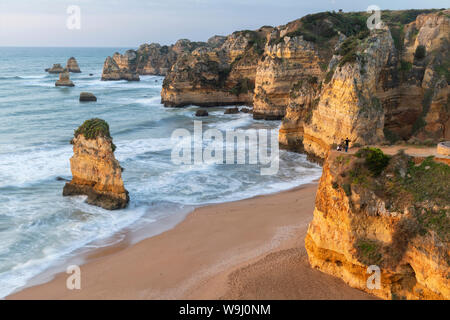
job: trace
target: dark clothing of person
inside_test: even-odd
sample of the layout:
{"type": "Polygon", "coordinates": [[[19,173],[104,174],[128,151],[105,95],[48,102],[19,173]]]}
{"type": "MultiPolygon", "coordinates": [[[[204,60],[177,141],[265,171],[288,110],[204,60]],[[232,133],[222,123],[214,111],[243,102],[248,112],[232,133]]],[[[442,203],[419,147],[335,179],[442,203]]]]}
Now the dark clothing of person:
{"type": "Polygon", "coordinates": [[[350,140],[347,138],[345,141],[345,152],[348,152],[349,144],[350,140]]]}

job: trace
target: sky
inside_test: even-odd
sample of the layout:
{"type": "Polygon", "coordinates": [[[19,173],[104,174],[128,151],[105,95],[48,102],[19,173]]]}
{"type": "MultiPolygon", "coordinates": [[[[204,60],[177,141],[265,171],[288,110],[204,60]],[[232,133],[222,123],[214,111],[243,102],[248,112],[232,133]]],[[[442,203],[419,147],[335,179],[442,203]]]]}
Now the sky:
{"type": "Polygon", "coordinates": [[[170,44],[181,38],[185,38],[195,41],[205,41],[214,34],[227,35],[237,30],[256,29],[264,25],[281,25],[310,13],[343,9],[345,11],[365,11],[369,5],[376,5],[382,9],[441,8],[448,7],[449,0],[373,0],[367,1],[343,0],[174,0],[0,0],[0,46],[52,47],[121,47],[134,48],[143,43],[157,42],[163,44],[170,44]]]}

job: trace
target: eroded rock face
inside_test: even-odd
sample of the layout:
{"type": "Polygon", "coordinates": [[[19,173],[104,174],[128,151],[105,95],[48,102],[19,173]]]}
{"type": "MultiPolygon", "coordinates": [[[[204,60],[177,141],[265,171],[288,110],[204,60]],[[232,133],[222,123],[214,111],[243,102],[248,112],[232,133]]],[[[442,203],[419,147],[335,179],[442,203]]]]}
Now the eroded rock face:
{"type": "Polygon", "coordinates": [[[75,73],[81,73],[81,71],[78,64],[77,60],[73,57],[72,57],[70,58],[69,58],[66,65],[66,69],[70,72],[75,73]]]}
{"type": "Polygon", "coordinates": [[[101,81],[105,81],[123,80],[134,81],[140,81],[139,75],[136,70],[137,66],[137,54],[135,50],[129,50],[123,55],[116,52],[112,57],[107,57],[104,64],[103,69],[101,81]]]}
{"type": "Polygon", "coordinates": [[[253,92],[255,84],[256,70],[259,60],[262,55],[266,37],[271,28],[262,28],[256,31],[240,31],[228,36],[224,42],[222,38],[210,39],[208,46],[198,48],[189,53],[185,53],[180,56],[164,80],[161,96],[165,106],[172,107],[180,107],[192,104],[202,106],[235,105],[251,105],[253,100],[253,92]]]}
{"type": "Polygon", "coordinates": [[[92,119],[85,122],[77,131],[72,141],[74,154],[70,160],[72,176],[72,180],[64,185],[63,196],[87,195],[87,203],[101,207],[110,210],[125,208],[129,201],[128,191],[124,188],[124,184],[122,178],[122,169],[118,161],[115,159],[114,152],[115,147],[109,134],[109,128],[104,120],[96,119],[92,119]],[[102,128],[96,130],[99,126],[102,128]]]}
{"type": "Polygon", "coordinates": [[[299,108],[291,98],[287,105],[287,113],[280,130],[279,140],[281,145],[287,148],[306,152],[313,157],[324,159],[329,149],[348,137],[352,144],[364,145],[385,142],[393,143],[398,140],[437,141],[447,139],[449,134],[450,114],[448,106],[449,89],[448,66],[450,60],[449,49],[449,10],[417,15],[416,21],[400,26],[387,24],[383,29],[372,31],[366,35],[362,33],[347,38],[342,35],[335,48],[334,55],[329,61],[326,73],[318,77],[319,85],[312,89],[307,86],[299,89],[301,96],[316,97],[313,106],[299,102],[306,107],[299,108]],[[423,58],[415,54],[419,46],[423,46],[426,52],[423,58]]]}
{"type": "Polygon", "coordinates": [[[318,50],[315,47],[314,43],[305,41],[302,36],[290,37],[285,36],[279,44],[267,44],[265,50],[265,55],[262,61],[258,64],[255,83],[255,94],[253,103],[255,119],[282,119],[285,115],[287,106],[290,104],[290,93],[292,88],[305,80],[313,78],[319,79],[322,73],[319,65],[324,62],[319,58],[318,50]]]}
{"type": "Polygon", "coordinates": [[[55,86],[72,87],[74,86],[74,84],[70,79],[70,75],[67,69],[63,69],[65,70],[61,73],[60,74],[59,80],[56,81],[55,86]]]}
{"type": "Polygon", "coordinates": [[[156,75],[165,76],[169,71],[180,55],[191,52],[200,47],[210,46],[213,47],[221,43],[223,37],[215,36],[208,41],[208,43],[202,42],[192,42],[186,39],[180,39],[175,44],[168,46],[155,43],[141,45],[137,50],[129,50],[123,55],[116,53],[112,58],[108,57],[105,62],[102,77],[103,80],[124,80],[137,81],[140,75],[156,75]]]}
{"type": "Polygon", "coordinates": [[[410,164],[410,157],[403,155],[397,155],[390,159],[388,166],[374,179],[367,171],[363,159],[336,151],[332,151],[325,162],[316,199],[316,205],[313,219],[309,226],[305,242],[310,264],[321,271],[342,279],[351,286],[368,292],[385,299],[450,299],[450,262],[449,231],[450,223],[448,215],[450,202],[441,196],[450,191],[448,166],[427,160],[418,167],[410,164]],[[381,273],[380,288],[371,287],[374,282],[367,278],[374,273],[366,271],[370,265],[379,266],[381,273]],[[428,192],[442,187],[443,192],[432,193],[424,198],[422,192],[428,192]],[[437,180],[429,178],[438,175],[437,180]]]}

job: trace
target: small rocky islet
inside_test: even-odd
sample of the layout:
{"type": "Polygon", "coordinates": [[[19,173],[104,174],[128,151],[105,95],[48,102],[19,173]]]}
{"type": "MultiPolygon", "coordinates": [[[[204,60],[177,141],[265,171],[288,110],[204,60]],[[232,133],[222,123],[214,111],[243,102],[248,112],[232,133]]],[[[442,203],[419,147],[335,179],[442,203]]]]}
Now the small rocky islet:
{"type": "Polygon", "coordinates": [[[74,87],[75,85],[70,79],[70,74],[68,70],[66,69],[64,69],[64,71],[60,73],[59,79],[55,82],[55,86],[60,87],[74,87]]]}
{"type": "Polygon", "coordinates": [[[88,92],[81,92],[80,94],[79,101],[82,102],[95,102],[97,101],[97,97],[92,93],[88,92]]]}

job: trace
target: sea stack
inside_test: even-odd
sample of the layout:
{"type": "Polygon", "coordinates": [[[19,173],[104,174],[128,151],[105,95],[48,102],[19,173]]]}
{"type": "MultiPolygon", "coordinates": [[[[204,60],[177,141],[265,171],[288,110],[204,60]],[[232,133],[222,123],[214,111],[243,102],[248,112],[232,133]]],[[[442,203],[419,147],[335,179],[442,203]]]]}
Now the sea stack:
{"type": "Polygon", "coordinates": [[[60,65],[62,64],[55,64],[50,68],[45,69],[45,71],[51,74],[59,74],[63,72],[64,70],[64,68],[60,65]]]}
{"type": "Polygon", "coordinates": [[[96,118],[85,121],[75,132],[72,141],[74,154],[70,160],[72,176],[72,180],[65,185],[63,191],[63,196],[88,195],[86,202],[109,210],[121,209],[126,207],[129,201],[128,191],[125,189],[121,174],[123,170],[114,155],[115,146],[110,135],[109,126],[106,121],[96,118]]]}
{"type": "Polygon", "coordinates": [[[76,73],[81,73],[81,71],[77,62],[77,61],[74,57],[70,57],[67,62],[66,67],[69,72],[76,73]]]}
{"type": "Polygon", "coordinates": [[[56,81],[55,86],[60,86],[73,87],[75,86],[73,82],[70,79],[70,75],[67,69],[63,69],[65,70],[61,73],[60,74],[59,80],[56,81]]]}

